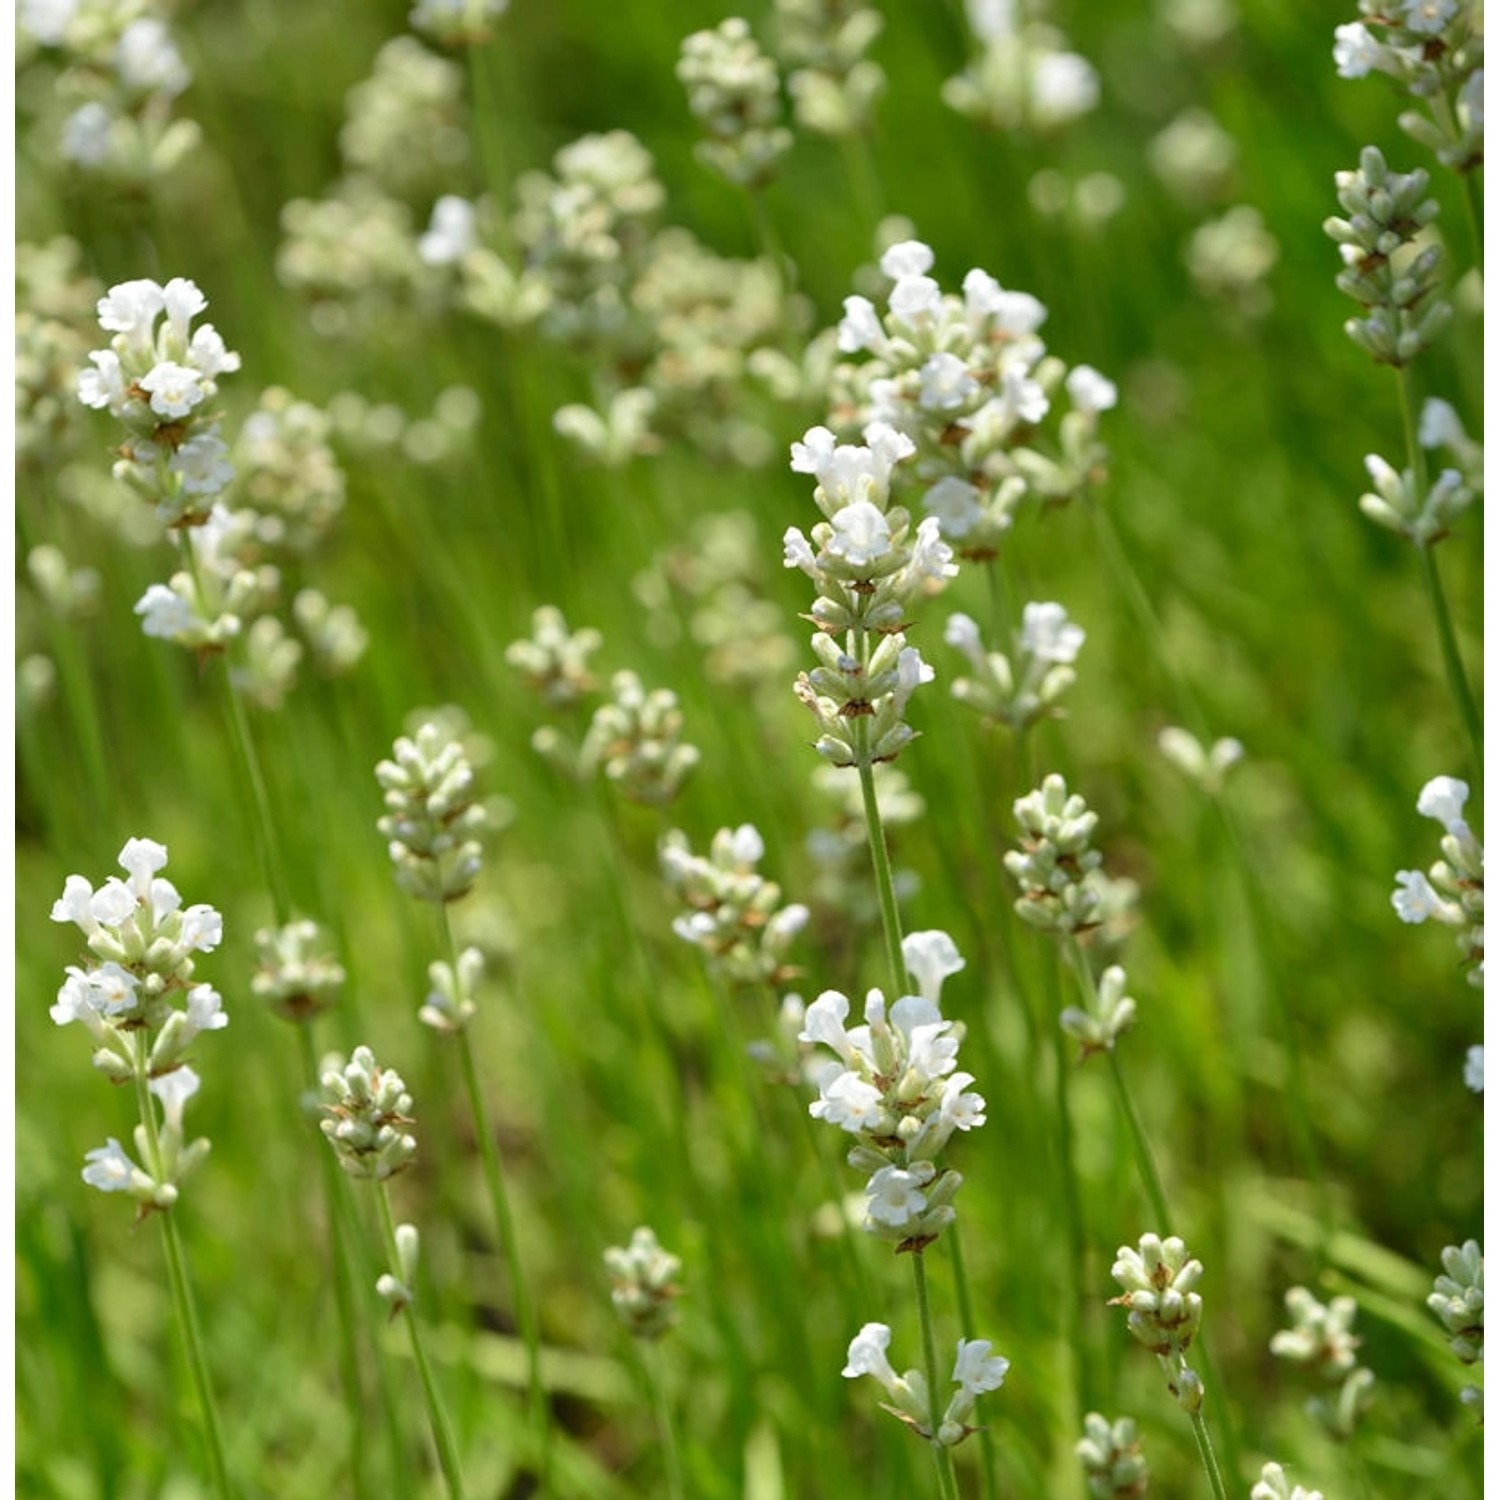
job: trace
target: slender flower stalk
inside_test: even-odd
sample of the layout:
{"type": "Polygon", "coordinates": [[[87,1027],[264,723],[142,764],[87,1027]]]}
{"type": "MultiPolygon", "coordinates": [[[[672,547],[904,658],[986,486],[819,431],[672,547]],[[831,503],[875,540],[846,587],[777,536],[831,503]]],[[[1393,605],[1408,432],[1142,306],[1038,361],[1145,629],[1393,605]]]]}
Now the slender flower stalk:
{"type": "Polygon", "coordinates": [[[423,1391],[431,1432],[450,1500],[462,1500],[464,1489],[457,1449],[450,1422],[433,1378],[415,1308],[419,1239],[415,1226],[394,1223],[387,1188],[388,1180],[410,1166],[417,1152],[417,1140],[410,1131],[413,1102],[399,1073],[379,1066],[369,1047],[360,1046],[346,1062],[336,1056],[328,1059],[322,1075],[323,1117],[319,1124],[341,1168],[353,1178],[374,1182],[388,1268],[376,1283],[376,1291],[389,1305],[392,1317],[404,1316],[423,1391]]]}
{"type": "Polygon", "coordinates": [[[232,1496],[216,1407],[184,1253],[173,1213],[183,1182],[210,1152],[208,1139],[186,1140],[183,1111],[201,1082],[186,1057],[200,1034],[223,1029],[229,1022],[216,989],[196,980],[194,954],[212,952],[221,943],[222,919],[216,910],[203,904],[183,908],[176,887],[159,873],[168,862],[165,845],[134,837],[123,846],[118,859],[130,880],[109,877],[97,891],[83,876],[70,875],[51,911],[52,921],[78,926],[92,960],[88,967],[70,966],[50,1013],[57,1026],[79,1023],[94,1044],[93,1065],[114,1083],[132,1083],[140,1119],[133,1136],[140,1166],[115,1139],[89,1153],[82,1180],[103,1192],[125,1192],[138,1203],[138,1217],[160,1214],[171,1296],[200,1407],[205,1444],[215,1488],[222,1500],[232,1496]]]}

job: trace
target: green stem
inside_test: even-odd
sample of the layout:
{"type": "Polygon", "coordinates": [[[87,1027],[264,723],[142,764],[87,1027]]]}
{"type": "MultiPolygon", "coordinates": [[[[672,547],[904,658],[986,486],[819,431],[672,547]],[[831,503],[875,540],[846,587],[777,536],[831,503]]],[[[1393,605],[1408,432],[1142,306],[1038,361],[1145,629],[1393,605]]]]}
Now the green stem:
{"type": "Polygon", "coordinates": [[[540,1335],[536,1309],[524,1279],[517,1240],[493,1134],[489,1122],[467,1029],[458,1036],[466,1089],[474,1118],[486,1184],[506,1264],[527,1359],[528,1403],[536,1434],[540,1488],[544,1495],[549,1489],[551,1426],[547,1395],[542,1375],[540,1335]]]}
{"type": "MultiPolygon", "coordinates": [[[[414,1307],[408,1304],[403,1310],[414,1358],[417,1365],[433,1437],[449,1496],[454,1500],[461,1500],[465,1493],[455,1440],[434,1380],[414,1307]]],[[[377,1199],[384,1241],[392,1276],[399,1276],[401,1267],[387,1185],[383,1180],[376,1183],[377,1199]]]]}
{"type": "Polygon", "coordinates": [[[661,1451],[667,1489],[668,1500],[685,1500],[685,1490],[674,1420],[659,1360],[657,1345],[647,1345],[641,1350],[661,1451]]]}
{"type": "Polygon", "coordinates": [[[1463,186],[1467,216],[1476,251],[1476,267],[1482,270],[1484,263],[1483,210],[1476,179],[1477,167],[1459,173],[1463,186]]]}
{"type": "MultiPolygon", "coordinates": [[[[911,1253],[922,1340],[924,1363],[929,1399],[929,1421],[935,1425],[938,1419],[938,1362],[923,1251],[911,1253]]],[[[939,1475],[939,1490],[945,1500],[957,1500],[958,1493],[951,1452],[946,1446],[937,1442],[935,1429],[930,1440],[939,1475]]]]}
{"type": "Polygon", "coordinates": [[[1438,632],[1441,649],[1450,686],[1466,728],[1476,774],[1482,775],[1483,763],[1482,720],[1465,672],[1433,548],[1429,545],[1418,548],[1423,576],[1438,632]]]}
{"type": "Polygon", "coordinates": [[[868,134],[859,132],[840,139],[840,148],[844,158],[847,176],[854,189],[854,198],[867,238],[867,248],[879,221],[883,216],[881,183],[868,134]]]}
{"type": "MultiPolygon", "coordinates": [[[[905,992],[906,972],[902,949],[902,935],[889,856],[874,784],[873,768],[866,753],[861,758],[859,769],[868,843],[870,849],[882,919],[882,925],[893,998],[905,992]]],[[[868,721],[859,720],[856,731],[867,741],[868,721]]]]}
{"type": "MultiPolygon", "coordinates": [[[[977,1330],[962,1250],[959,1226],[955,1222],[943,1237],[948,1249],[962,1328],[966,1337],[975,1336],[977,1330]]],[[[989,1425],[980,1427],[981,1475],[985,1500],[996,1500],[998,1493],[993,1440],[989,1425]]]]}
{"type": "MultiPolygon", "coordinates": [[[[1483,765],[1482,722],[1462,661],[1431,543],[1418,545],[1424,581],[1432,608],[1449,685],[1470,740],[1475,775],[1482,775],[1483,765]]],[[[1425,458],[1419,441],[1414,380],[1409,366],[1403,366],[1397,371],[1401,413],[1416,506],[1419,511],[1424,508],[1427,496],[1427,478],[1425,458]]]]}
{"type": "MultiPolygon", "coordinates": [[[[170,1208],[159,1211],[168,1276],[176,1317],[199,1403],[214,1488],[222,1500],[231,1500],[234,1492],[229,1480],[216,1405],[208,1373],[206,1358],[183,1250],[173,1212],[170,1208]]],[[[148,1052],[146,1034],[140,1030],[135,1038],[135,1089],[138,1108],[147,1143],[148,1167],[153,1178],[160,1183],[163,1176],[163,1160],[153,1098],[148,1085],[148,1052]]]]}
{"type": "Polygon", "coordinates": [[[1206,1422],[1200,1410],[1192,1413],[1191,1420],[1195,1438],[1203,1464],[1216,1500],[1228,1500],[1226,1489],[1219,1468],[1206,1422]]]}

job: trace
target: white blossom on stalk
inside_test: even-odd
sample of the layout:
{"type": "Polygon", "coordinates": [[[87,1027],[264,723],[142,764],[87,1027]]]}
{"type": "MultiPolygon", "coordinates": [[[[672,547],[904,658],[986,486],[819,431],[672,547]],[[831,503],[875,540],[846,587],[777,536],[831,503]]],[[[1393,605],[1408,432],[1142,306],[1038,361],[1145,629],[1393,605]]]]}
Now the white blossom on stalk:
{"type": "Polygon", "coordinates": [[[1174,1235],[1165,1239],[1150,1233],[1142,1236],[1137,1247],[1121,1246],[1111,1272],[1123,1293],[1109,1304],[1127,1308],[1129,1332],[1158,1358],[1170,1392],[1184,1410],[1192,1415],[1202,1407],[1203,1382],[1187,1363],[1186,1355],[1201,1325],[1202,1301],[1196,1289],[1203,1275],[1202,1263],[1190,1257],[1183,1241],[1174,1235]]]}
{"type": "Polygon", "coordinates": [[[1426,871],[1406,870],[1397,872],[1392,904],[1402,922],[1417,924],[1431,920],[1458,930],[1458,943],[1471,985],[1483,985],[1484,851],[1463,815],[1469,794],[1466,782],[1444,775],[1428,781],[1417,799],[1417,812],[1438,822],[1445,832],[1439,846],[1443,857],[1426,871]]]}

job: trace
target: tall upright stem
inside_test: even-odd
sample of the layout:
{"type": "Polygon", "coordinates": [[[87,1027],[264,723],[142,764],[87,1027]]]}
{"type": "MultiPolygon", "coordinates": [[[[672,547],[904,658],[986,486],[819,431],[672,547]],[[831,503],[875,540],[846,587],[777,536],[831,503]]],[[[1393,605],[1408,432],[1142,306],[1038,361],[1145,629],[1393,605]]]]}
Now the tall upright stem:
{"type": "MultiPolygon", "coordinates": [[[[500,1161],[467,1028],[457,1034],[464,1080],[479,1146],[483,1174],[508,1275],[527,1360],[529,1413],[535,1430],[540,1489],[546,1495],[550,1484],[551,1426],[547,1395],[541,1371],[541,1342],[536,1309],[524,1277],[519,1250],[500,1161]]],[[[446,903],[438,903],[447,961],[456,978],[458,970],[458,954],[446,903]]]]}
{"type": "MultiPolygon", "coordinates": [[[[938,1363],[923,1252],[919,1250],[911,1254],[922,1339],[925,1376],[928,1388],[930,1419],[935,1426],[937,1421],[938,1381],[938,1363]]],[[[937,1441],[935,1429],[931,1441],[939,1476],[939,1490],[945,1500],[957,1500],[957,1487],[950,1449],[937,1441]]]]}
{"type": "Polygon", "coordinates": [[[642,1349],[643,1362],[650,1391],[655,1422],[661,1448],[668,1500],[685,1500],[686,1494],[676,1433],[676,1427],[655,1344],[642,1349]]]}
{"type": "MultiPolygon", "coordinates": [[[[198,1399],[214,1487],[221,1500],[232,1500],[233,1494],[223,1450],[221,1431],[185,1258],[172,1208],[159,1211],[169,1283],[177,1322],[198,1399]]],[[[161,1182],[164,1168],[154,1101],[149,1089],[148,1050],[145,1031],[136,1032],[134,1081],[138,1109],[147,1143],[148,1169],[155,1180],[161,1182]]]]}
{"type": "Polygon", "coordinates": [[[1191,1414],[1192,1426],[1199,1453],[1216,1500],[1228,1500],[1227,1494],[1207,1425],[1200,1409],[1191,1414]]]}
{"type": "MultiPolygon", "coordinates": [[[[1462,661],[1431,543],[1418,545],[1424,582],[1434,617],[1449,685],[1469,738],[1475,776],[1483,775],[1482,721],[1462,661]]],[[[1424,507],[1428,491],[1425,457],[1419,439],[1414,382],[1409,364],[1398,369],[1398,385],[1403,426],[1416,503],[1418,510],[1424,507]]]]}
{"type": "MultiPolygon", "coordinates": [[[[456,1444],[449,1421],[434,1380],[414,1306],[409,1304],[401,1311],[407,1326],[414,1359],[417,1365],[434,1442],[450,1500],[463,1500],[464,1490],[456,1444]]],[[[386,1183],[380,1180],[376,1185],[378,1207],[385,1246],[392,1275],[399,1275],[401,1263],[395,1232],[395,1226],[386,1183]]]]}

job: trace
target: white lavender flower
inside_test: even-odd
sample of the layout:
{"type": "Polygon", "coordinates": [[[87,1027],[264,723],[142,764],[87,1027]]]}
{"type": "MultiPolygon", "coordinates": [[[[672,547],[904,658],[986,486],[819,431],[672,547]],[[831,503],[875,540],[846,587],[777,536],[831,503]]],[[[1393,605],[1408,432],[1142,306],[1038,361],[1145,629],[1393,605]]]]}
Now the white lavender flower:
{"type": "Polygon", "coordinates": [[[413,1102],[400,1075],[390,1068],[381,1069],[368,1046],[359,1046],[347,1062],[336,1057],[326,1060],[321,1077],[324,1095],[320,1125],[341,1166],[351,1177],[384,1180],[408,1168],[415,1156],[418,1143],[409,1130],[413,1102]]]}
{"type": "Polygon", "coordinates": [[[1075,933],[1094,925],[1099,913],[1100,889],[1095,877],[1104,856],[1091,846],[1098,819],[1080,795],[1070,794],[1061,775],[1048,774],[1041,787],[1015,802],[1014,811],[1022,831],[1019,849],[1003,855],[1006,868],[1022,887],[1022,895],[1015,905],[1016,913],[1029,925],[1059,933],[1075,933]]]}
{"type": "Polygon", "coordinates": [[[684,40],[676,72],[686,90],[691,111],[708,137],[698,145],[697,153],[706,164],[732,182],[754,190],[774,177],[779,159],[791,147],[792,135],[781,122],[780,86],[775,62],[761,50],[744,19],[732,16],[716,28],[693,33],[684,40]]]}
{"type": "Polygon", "coordinates": [[[1322,1491],[1309,1490],[1298,1484],[1294,1484],[1288,1479],[1282,1466],[1273,1462],[1268,1462],[1263,1467],[1260,1480],[1252,1487],[1251,1500],[1323,1500],[1322,1491]]]}
{"type": "Polygon", "coordinates": [[[682,1269],[681,1259],[663,1250],[650,1227],[642,1226],[634,1230],[628,1247],[611,1247],[604,1252],[604,1260],[612,1281],[611,1300],[621,1321],[633,1336],[650,1341],[658,1340],[676,1321],[675,1300],[681,1294],[676,1280],[682,1269]]]}
{"type": "Polygon", "coordinates": [[[1167,1381],[1169,1391],[1187,1413],[1197,1413],[1203,1401],[1203,1381],[1189,1366],[1185,1357],[1201,1325],[1202,1301],[1196,1288],[1203,1275],[1203,1264],[1190,1257],[1183,1241],[1174,1235],[1165,1240],[1150,1233],[1142,1236],[1137,1249],[1122,1245],[1110,1273],[1124,1292],[1109,1303],[1128,1309],[1127,1325],[1131,1334],[1157,1357],[1167,1381]]]}
{"type": "Polygon", "coordinates": [[[991,1353],[992,1343],[986,1340],[958,1340],[951,1379],[957,1389],[940,1416],[928,1392],[926,1377],[916,1368],[898,1374],[888,1359],[891,1329],[882,1323],[866,1323],[849,1345],[842,1375],[851,1380],[867,1374],[881,1386],[891,1404],[887,1409],[922,1437],[946,1447],[956,1447],[978,1429],[970,1424],[979,1396],[1000,1388],[1009,1368],[1009,1360],[991,1353]]]}
{"type": "Polygon", "coordinates": [[[1444,857],[1426,871],[1404,870],[1397,873],[1392,905],[1403,922],[1417,924],[1430,920],[1458,929],[1458,944],[1471,986],[1483,987],[1484,851],[1462,814],[1470,792],[1466,782],[1442,775],[1427,782],[1418,798],[1417,812],[1438,822],[1445,830],[1439,846],[1444,857]]]}
{"type": "Polygon", "coordinates": [[[1356,1352],[1361,1341],[1351,1330],[1358,1306],[1352,1297],[1335,1297],[1326,1305],[1305,1288],[1296,1285],[1288,1290],[1285,1299],[1292,1326],[1273,1334],[1269,1349],[1274,1356],[1305,1367],[1324,1388],[1307,1403],[1307,1411],[1335,1436],[1346,1440],[1353,1435],[1358,1419],[1373,1399],[1374,1373],[1358,1365],[1356,1352]]]}

